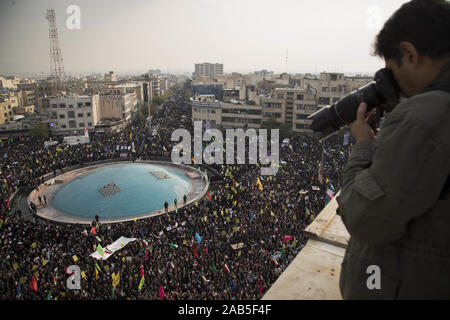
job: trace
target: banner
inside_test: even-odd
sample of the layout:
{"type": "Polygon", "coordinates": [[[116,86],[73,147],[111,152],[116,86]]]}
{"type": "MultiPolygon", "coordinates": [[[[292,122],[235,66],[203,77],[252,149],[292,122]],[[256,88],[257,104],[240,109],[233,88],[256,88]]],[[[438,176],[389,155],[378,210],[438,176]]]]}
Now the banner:
{"type": "MultiPolygon", "coordinates": [[[[105,260],[109,258],[114,252],[119,250],[126,246],[128,243],[137,240],[137,238],[128,238],[121,236],[121,237],[106,247],[104,251],[104,255],[102,255],[97,251],[90,255],[92,257],[101,260],[105,260]]],[[[97,245],[100,246],[100,244],[97,245]]]]}

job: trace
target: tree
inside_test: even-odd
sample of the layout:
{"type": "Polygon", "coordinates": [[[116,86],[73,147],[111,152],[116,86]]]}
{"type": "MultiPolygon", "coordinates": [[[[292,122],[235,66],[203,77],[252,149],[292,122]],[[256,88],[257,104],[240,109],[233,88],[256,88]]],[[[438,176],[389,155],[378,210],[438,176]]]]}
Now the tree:
{"type": "Polygon", "coordinates": [[[49,127],[47,123],[39,123],[35,125],[30,129],[30,134],[34,136],[36,136],[40,138],[48,138],[49,136],[49,127]]]}

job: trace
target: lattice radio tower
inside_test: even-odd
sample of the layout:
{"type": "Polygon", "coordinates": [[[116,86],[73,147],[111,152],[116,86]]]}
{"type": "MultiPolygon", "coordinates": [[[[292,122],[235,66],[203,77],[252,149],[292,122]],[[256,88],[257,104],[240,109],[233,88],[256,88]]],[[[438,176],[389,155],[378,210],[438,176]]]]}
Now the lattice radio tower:
{"type": "Polygon", "coordinates": [[[51,78],[54,80],[59,80],[59,81],[63,80],[65,73],[64,69],[63,60],[59,44],[58,32],[57,29],[54,9],[48,9],[47,11],[46,18],[49,23],[49,38],[50,56],[51,78]]]}

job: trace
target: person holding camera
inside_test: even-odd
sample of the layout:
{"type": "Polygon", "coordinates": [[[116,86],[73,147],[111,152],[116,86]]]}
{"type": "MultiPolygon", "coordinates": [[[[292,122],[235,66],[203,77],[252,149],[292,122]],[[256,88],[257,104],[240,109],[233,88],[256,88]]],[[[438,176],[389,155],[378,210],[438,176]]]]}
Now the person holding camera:
{"type": "Polygon", "coordinates": [[[443,0],[412,0],[402,6],[389,18],[375,39],[375,54],[383,58],[387,69],[392,72],[399,89],[404,97],[385,118],[380,133],[376,135],[371,125],[366,103],[360,103],[355,119],[349,126],[356,142],[343,173],[343,185],[339,199],[339,213],[351,237],[343,260],[340,281],[340,289],[344,299],[427,299],[431,298],[450,299],[450,183],[449,178],[450,160],[450,2],[443,0]]]}

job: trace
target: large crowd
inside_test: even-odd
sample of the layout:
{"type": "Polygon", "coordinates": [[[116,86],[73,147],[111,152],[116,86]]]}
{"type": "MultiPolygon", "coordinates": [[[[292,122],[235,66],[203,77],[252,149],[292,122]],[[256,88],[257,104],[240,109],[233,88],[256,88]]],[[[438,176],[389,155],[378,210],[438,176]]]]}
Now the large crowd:
{"type": "Polygon", "coordinates": [[[168,157],[173,144],[170,140],[172,130],[183,127],[193,131],[189,104],[180,93],[169,99],[153,116],[151,127],[144,121],[131,124],[118,132],[90,135],[90,143],[71,146],[56,145],[43,148],[44,140],[36,137],[9,138],[2,141],[0,150],[3,160],[1,169],[0,222],[0,299],[243,299],[260,299],[302,248],[307,240],[303,230],[325,206],[327,189],[338,191],[341,185],[341,173],[350,149],[350,145],[343,146],[341,138],[333,137],[321,142],[309,136],[292,136],[289,144],[280,148],[280,167],[276,176],[260,176],[260,165],[212,165],[220,174],[220,180],[212,185],[208,195],[200,201],[181,207],[183,200],[178,199],[179,209],[153,218],[112,224],[98,224],[94,235],[90,225],[59,225],[35,219],[25,219],[9,204],[9,198],[19,187],[31,190],[43,182],[43,175],[49,173],[56,175],[70,166],[87,164],[94,161],[120,158],[126,152],[130,159],[153,157],[168,157]],[[121,237],[138,238],[105,260],[97,260],[90,256],[99,244],[104,247],[121,237]],[[69,290],[66,283],[69,276],[66,267],[77,264],[82,272],[81,289],[69,290]],[[120,275],[120,279],[113,288],[113,276],[120,275]],[[157,126],[158,135],[151,135],[152,126],[157,126]],[[319,168],[322,162],[322,174],[319,178],[319,168]]]}

